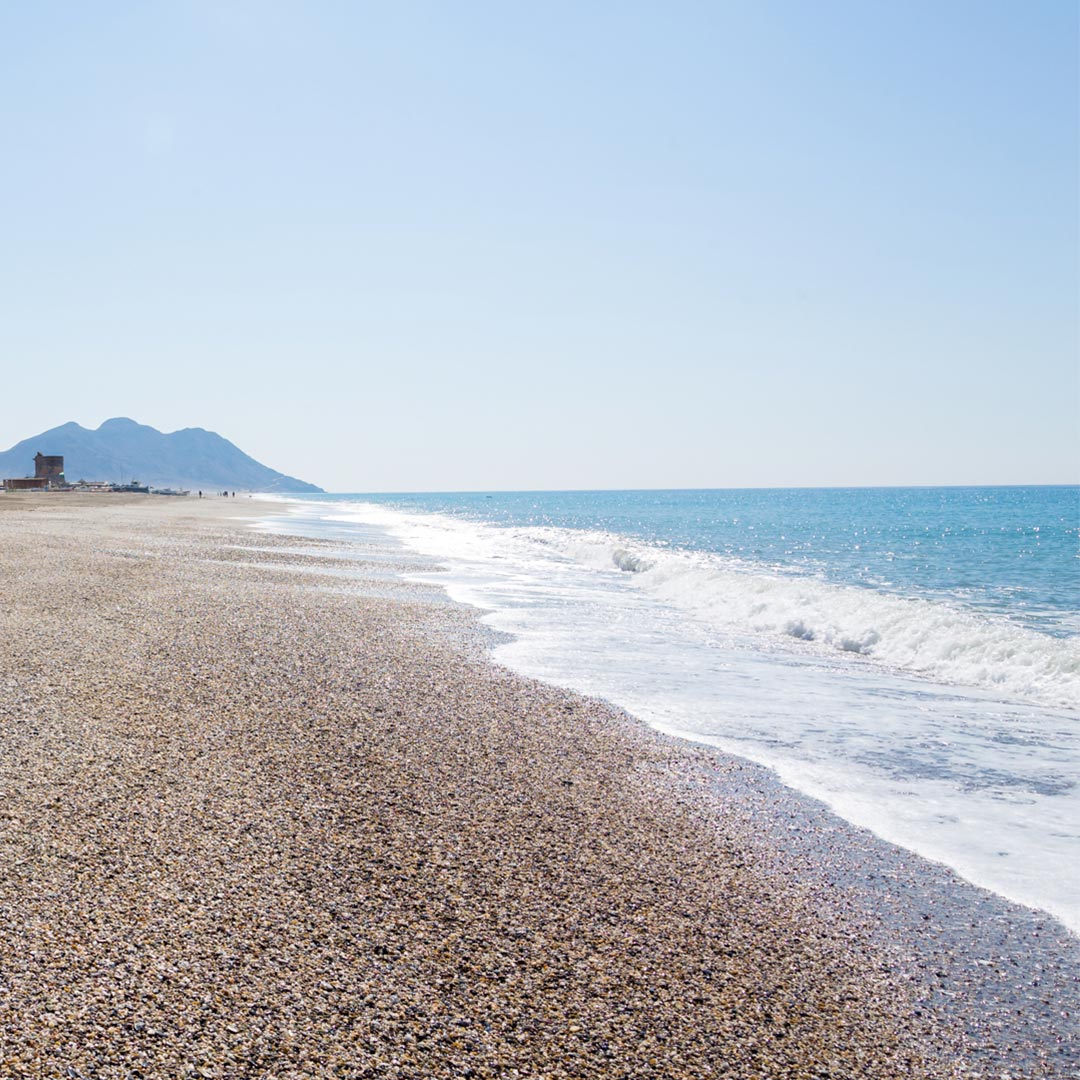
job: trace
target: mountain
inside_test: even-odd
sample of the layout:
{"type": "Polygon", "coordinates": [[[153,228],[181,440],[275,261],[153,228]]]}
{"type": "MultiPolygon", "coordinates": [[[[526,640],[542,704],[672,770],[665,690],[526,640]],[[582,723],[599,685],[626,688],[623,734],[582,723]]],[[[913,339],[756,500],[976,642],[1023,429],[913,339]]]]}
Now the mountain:
{"type": "Polygon", "coordinates": [[[155,486],[210,490],[240,490],[294,493],[319,493],[323,489],[264,466],[217,433],[198,428],[187,428],[168,434],[126,418],[113,418],[93,431],[71,422],[21,441],[0,454],[0,478],[33,476],[35,454],[63,455],[67,481],[92,480],[127,482],[133,479],[155,486]]]}

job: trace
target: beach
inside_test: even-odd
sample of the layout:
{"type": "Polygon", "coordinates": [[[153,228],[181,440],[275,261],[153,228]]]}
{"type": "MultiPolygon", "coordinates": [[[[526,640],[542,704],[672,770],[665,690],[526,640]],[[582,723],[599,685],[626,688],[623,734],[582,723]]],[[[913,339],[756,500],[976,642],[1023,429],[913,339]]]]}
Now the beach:
{"type": "Polygon", "coordinates": [[[475,612],[397,576],[385,562],[365,578],[362,553],[251,529],[269,510],[253,499],[0,495],[4,667],[0,691],[0,1075],[95,1077],[996,1077],[1075,1076],[1076,941],[1053,922],[976,890],[791,796],[758,767],[654,732],[604,703],[512,674],[489,661],[475,612]]]}

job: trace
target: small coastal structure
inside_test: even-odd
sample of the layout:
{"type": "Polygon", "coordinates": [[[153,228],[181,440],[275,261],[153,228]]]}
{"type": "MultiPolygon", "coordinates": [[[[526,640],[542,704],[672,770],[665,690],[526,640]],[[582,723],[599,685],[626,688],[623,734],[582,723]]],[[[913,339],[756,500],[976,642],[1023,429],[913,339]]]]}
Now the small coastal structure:
{"type": "Polygon", "coordinates": [[[34,457],[35,473],[35,479],[45,479],[48,483],[61,485],[65,484],[64,465],[64,459],[62,455],[44,455],[39,452],[34,457]]]}
{"type": "Polygon", "coordinates": [[[24,490],[39,490],[43,491],[48,489],[49,483],[47,479],[35,477],[23,477],[21,478],[10,478],[3,480],[2,485],[5,490],[15,491],[24,490]]]}
{"type": "Polygon", "coordinates": [[[57,455],[44,455],[38,451],[34,459],[34,476],[3,479],[2,487],[7,490],[47,490],[67,487],[64,472],[64,457],[57,455]]]}

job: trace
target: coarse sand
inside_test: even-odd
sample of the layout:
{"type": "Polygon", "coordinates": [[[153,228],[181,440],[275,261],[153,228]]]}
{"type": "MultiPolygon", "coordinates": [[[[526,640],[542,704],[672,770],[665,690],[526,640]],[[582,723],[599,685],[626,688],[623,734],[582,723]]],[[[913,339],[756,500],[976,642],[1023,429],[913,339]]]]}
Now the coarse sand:
{"type": "MultiPolygon", "coordinates": [[[[704,1077],[789,1078],[1006,1076],[967,1056],[964,1037],[924,1003],[927,995],[861,921],[824,910],[797,875],[780,872],[742,795],[747,780],[741,763],[655,734],[605,704],[515,676],[486,660],[473,613],[404,582],[382,582],[380,596],[322,572],[341,563],[332,545],[306,541],[308,554],[295,554],[287,539],[248,528],[267,507],[251,500],[0,494],[0,1076],[97,1078],[158,1077],[704,1077]]],[[[1068,1076],[1046,1046],[1030,1075],[1068,1076]]]]}

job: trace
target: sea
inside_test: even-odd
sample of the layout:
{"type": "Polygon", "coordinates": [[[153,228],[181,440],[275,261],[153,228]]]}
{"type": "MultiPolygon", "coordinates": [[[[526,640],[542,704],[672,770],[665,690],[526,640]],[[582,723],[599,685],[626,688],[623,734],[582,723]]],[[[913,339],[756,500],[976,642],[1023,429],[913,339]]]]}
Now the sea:
{"type": "Polygon", "coordinates": [[[453,600],[477,607],[494,631],[493,659],[517,672],[608,700],[658,729],[766,765],[787,785],[828,805],[837,815],[1015,902],[1044,911],[1080,935],[1080,488],[1069,486],[843,489],[578,491],[295,496],[268,527],[298,535],[377,542],[433,560],[439,569],[410,575],[443,588],[453,600]]]}

